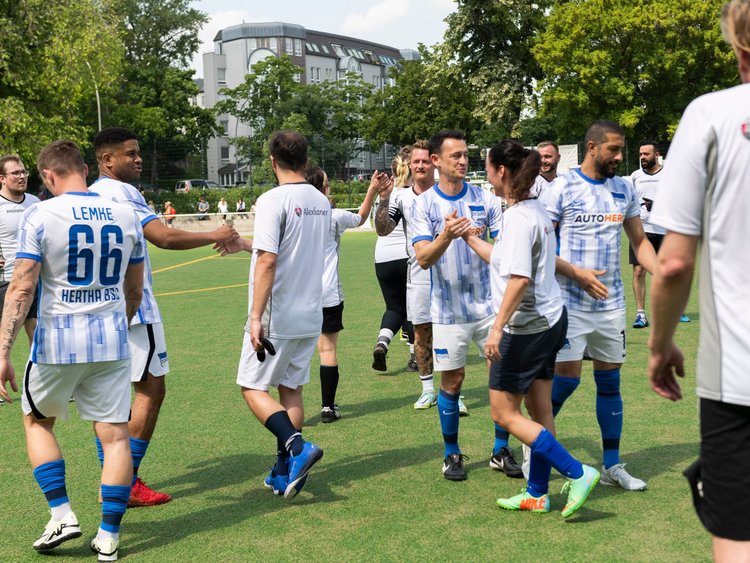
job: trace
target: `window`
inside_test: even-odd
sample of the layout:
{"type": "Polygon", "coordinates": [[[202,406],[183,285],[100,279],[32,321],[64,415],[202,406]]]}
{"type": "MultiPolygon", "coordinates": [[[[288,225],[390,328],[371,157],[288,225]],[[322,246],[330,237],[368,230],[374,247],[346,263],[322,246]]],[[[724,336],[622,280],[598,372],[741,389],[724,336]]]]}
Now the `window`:
{"type": "Polygon", "coordinates": [[[276,53],[278,53],[278,43],[277,38],[270,38],[269,41],[269,48],[276,53]]]}
{"type": "Polygon", "coordinates": [[[330,68],[326,68],[325,71],[325,78],[328,80],[332,79],[332,69],[330,68]]]}
{"type": "Polygon", "coordinates": [[[321,45],[321,47],[324,53],[329,54],[331,53],[326,45],[321,45]]]}
{"type": "Polygon", "coordinates": [[[248,41],[248,46],[250,50],[255,50],[258,46],[257,39],[255,38],[249,38],[248,41]]]}
{"type": "Polygon", "coordinates": [[[302,43],[301,39],[294,39],[294,52],[295,56],[302,56],[302,43]]]}
{"type": "Polygon", "coordinates": [[[298,83],[301,82],[301,74],[299,73],[295,73],[293,76],[294,81],[298,83]]]}
{"type": "Polygon", "coordinates": [[[228,124],[228,120],[221,120],[219,123],[224,133],[224,134],[228,134],[229,130],[228,124]]]}
{"type": "Polygon", "coordinates": [[[312,46],[313,50],[317,53],[320,53],[320,50],[317,44],[312,44],[312,46]]]}
{"type": "Polygon", "coordinates": [[[308,51],[312,51],[313,49],[312,44],[306,42],[305,44],[306,48],[308,51]]]}
{"type": "Polygon", "coordinates": [[[229,146],[223,146],[221,147],[220,148],[220,152],[221,160],[224,161],[229,161],[229,146]]]}
{"type": "Polygon", "coordinates": [[[315,79],[318,83],[321,81],[320,72],[321,69],[320,68],[316,68],[315,71],[315,79]]]}
{"type": "Polygon", "coordinates": [[[226,79],[226,69],[224,68],[218,68],[217,71],[217,81],[218,85],[225,85],[227,84],[226,79]]]}
{"type": "Polygon", "coordinates": [[[291,38],[285,38],[285,49],[286,53],[291,55],[293,51],[293,39],[291,38]]]}
{"type": "Polygon", "coordinates": [[[331,44],[331,46],[335,54],[340,57],[344,57],[347,56],[346,54],[340,45],[335,44],[331,44]]]}

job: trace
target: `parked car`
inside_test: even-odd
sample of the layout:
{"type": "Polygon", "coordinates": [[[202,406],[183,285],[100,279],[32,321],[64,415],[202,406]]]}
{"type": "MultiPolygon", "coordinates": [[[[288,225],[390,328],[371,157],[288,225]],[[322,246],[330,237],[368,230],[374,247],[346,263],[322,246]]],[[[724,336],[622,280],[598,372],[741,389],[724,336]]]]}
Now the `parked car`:
{"type": "Polygon", "coordinates": [[[192,190],[205,190],[209,189],[224,190],[227,188],[223,188],[213,181],[204,179],[189,179],[176,182],[175,192],[186,193],[192,190]]]}
{"type": "Polygon", "coordinates": [[[475,181],[479,182],[486,181],[486,171],[472,171],[467,174],[466,179],[470,182],[475,181]]]}

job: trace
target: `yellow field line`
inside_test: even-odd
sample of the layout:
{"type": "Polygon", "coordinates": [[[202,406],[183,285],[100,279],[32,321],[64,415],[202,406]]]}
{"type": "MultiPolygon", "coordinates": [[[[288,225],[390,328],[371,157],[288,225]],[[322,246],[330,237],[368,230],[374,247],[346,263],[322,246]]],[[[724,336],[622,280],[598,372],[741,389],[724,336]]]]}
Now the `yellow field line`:
{"type": "Polygon", "coordinates": [[[215,254],[210,256],[197,259],[182,263],[151,271],[153,275],[154,274],[174,269],[196,263],[207,260],[212,259],[219,257],[219,254],[215,254]]]}
{"type": "Polygon", "coordinates": [[[191,293],[211,291],[248,286],[248,283],[242,283],[236,284],[223,286],[195,289],[178,291],[155,294],[155,297],[171,296],[191,293]]]}

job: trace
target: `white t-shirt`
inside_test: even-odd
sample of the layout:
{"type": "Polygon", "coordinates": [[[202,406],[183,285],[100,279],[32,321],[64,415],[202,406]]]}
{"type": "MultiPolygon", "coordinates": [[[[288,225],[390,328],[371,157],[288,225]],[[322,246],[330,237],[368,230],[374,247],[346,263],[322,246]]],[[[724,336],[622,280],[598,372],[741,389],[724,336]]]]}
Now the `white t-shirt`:
{"type": "MultiPolygon", "coordinates": [[[[375,247],[374,258],[374,263],[381,263],[399,260],[407,259],[405,228],[398,225],[392,232],[385,236],[378,236],[375,247]]],[[[402,192],[411,188],[401,188],[397,187],[393,189],[392,198],[396,197],[402,192]]]]}
{"type": "Polygon", "coordinates": [[[625,299],[620,264],[620,246],[623,221],[640,215],[638,198],[631,184],[620,177],[598,180],[587,177],[577,168],[557,178],[543,194],[541,199],[554,223],[558,225],[560,257],[575,266],[606,271],[599,279],[609,290],[608,298],[596,301],[575,281],[559,274],[558,278],[564,301],[569,310],[590,311],[604,311],[625,308],[625,299]]]}
{"type": "Polygon", "coordinates": [[[389,216],[396,224],[395,230],[401,228],[405,229],[405,246],[408,258],[407,283],[411,285],[430,285],[430,275],[429,270],[422,269],[417,262],[415,253],[411,242],[414,234],[413,221],[413,216],[415,211],[416,201],[420,194],[417,194],[412,187],[399,191],[390,202],[389,207],[389,216]]]}
{"type": "MultiPolygon", "coordinates": [[[[24,212],[27,208],[41,201],[35,196],[27,193],[21,202],[14,202],[0,195],[0,257],[6,261],[0,272],[0,282],[10,283],[12,277],[13,269],[15,261],[18,229],[24,212]]],[[[0,303],[0,310],[4,305],[0,303]]]]}
{"type": "Polygon", "coordinates": [[[332,209],[330,225],[325,251],[325,263],[323,277],[323,308],[338,306],[344,299],[341,282],[338,273],[340,240],[343,232],[347,229],[359,226],[361,219],[359,215],[345,210],[332,209]]]}
{"type": "Polygon", "coordinates": [[[661,227],[652,223],[651,218],[651,212],[649,209],[658,198],[660,182],[663,176],[663,166],[660,170],[653,174],[649,174],[640,168],[634,171],[630,176],[630,180],[638,196],[640,205],[640,215],[645,233],[659,234],[663,235],[666,231],[661,227]]]}
{"type": "Polygon", "coordinates": [[[536,177],[534,184],[531,189],[530,192],[531,197],[539,198],[544,192],[554,181],[554,178],[552,181],[548,181],[545,177],[540,174],[536,177]]]}
{"type": "Polygon", "coordinates": [[[72,364],[122,360],[130,357],[125,296],[123,292],[124,276],[129,263],[138,263],[144,260],[144,241],[141,225],[131,207],[113,202],[90,192],[64,194],[30,207],[24,214],[19,230],[17,258],[28,258],[42,263],[39,282],[39,317],[31,352],[31,361],[41,364],[72,364]]]}
{"type": "MultiPolygon", "coordinates": [[[[444,253],[430,269],[432,283],[431,290],[431,319],[438,324],[461,324],[483,319],[493,314],[489,266],[468,245],[462,238],[453,239],[444,253]]],[[[462,191],[454,196],[445,195],[437,185],[418,197],[413,218],[413,244],[422,241],[431,241],[444,230],[445,217],[457,209],[459,217],[471,218],[474,233],[482,239],[495,238],[500,228],[501,209],[499,200],[488,191],[464,182],[462,191]]]]}
{"type": "Polygon", "coordinates": [[[491,257],[492,300],[495,311],[499,311],[511,274],[531,279],[526,292],[519,306],[503,330],[515,334],[535,334],[549,329],[561,318],[563,306],[560,288],[555,277],[555,265],[557,244],[553,225],[543,205],[536,199],[522,201],[506,210],[502,217],[499,237],[495,241],[491,257]]]}
{"type": "Polygon", "coordinates": [[[249,279],[249,312],[252,306],[257,251],[261,250],[277,254],[276,271],[270,297],[263,315],[262,323],[266,336],[281,339],[294,339],[319,336],[322,324],[322,284],[326,243],[329,233],[331,218],[331,208],[328,199],[310,184],[301,183],[280,185],[261,195],[257,201],[253,243],[253,251],[249,279]]]}
{"type": "MultiPolygon", "coordinates": [[[[89,187],[90,191],[117,202],[128,204],[134,209],[142,227],[153,220],[159,220],[152,210],[148,205],[140,192],[133,186],[108,177],[100,177],[89,187]]],[[[163,322],[160,313],[153,289],[152,271],[146,245],[144,273],[143,297],[138,311],[131,324],[151,324],[163,322]]]]}
{"type": "Polygon", "coordinates": [[[750,308],[750,268],[750,220],[750,83],[698,97],[685,110],[669,150],[665,163],[659,199],[653,209],[652,220],[668,230],[685,235],[701,237],[700,276],[700,314],[701,326],[698,349],[697,392],[700,397],[750,407],[750,317],[747,313],[750,308]]]}

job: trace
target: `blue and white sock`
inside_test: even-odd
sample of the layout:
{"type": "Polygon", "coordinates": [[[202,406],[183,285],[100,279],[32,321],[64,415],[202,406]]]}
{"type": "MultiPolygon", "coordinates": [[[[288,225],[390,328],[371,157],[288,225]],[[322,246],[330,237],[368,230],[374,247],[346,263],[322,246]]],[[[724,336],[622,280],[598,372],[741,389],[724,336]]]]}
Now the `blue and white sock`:
{"type": "Polygon", "coordinates": [[[597,418],[601,431],[603,450],[603,463],[606,469],[620,462],[620,442],[623,425],[623,402],[620,390],[620,369],[616,368],[611,370],[593,371],[597,389],[596,406],[597,418]]]}
{"type": "Polygon", "coordinates": [[[38,466],[33,470],[33,474],[48,503],[54,520],[60,520],[72,510],[67,494],[65,480],[65,463],[63,459],[55,460],[38,466]]]}
{"type": "Polygon", "coordinates": [[[101,484],[102,502],[102,519],[97,536],[100,540],[110,537],[118,540],[121,521],[127,509],[127,505],[131,490],[131,486],[121,485],[111,485],[101,484]]]}

